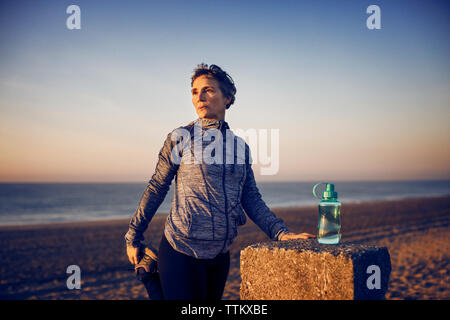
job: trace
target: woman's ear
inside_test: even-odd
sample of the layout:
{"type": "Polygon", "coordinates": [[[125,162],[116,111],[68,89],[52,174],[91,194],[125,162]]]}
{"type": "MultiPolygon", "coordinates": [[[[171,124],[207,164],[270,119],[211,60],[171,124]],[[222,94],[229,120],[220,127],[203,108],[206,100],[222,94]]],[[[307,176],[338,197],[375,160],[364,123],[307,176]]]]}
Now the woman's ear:
{"type": "Polygon", "coordinates": [[[226,108],[227,110],[230,106],[229,105],[232,99],[232,97],[228,97],[229,98],[226,98],[225,102],[226,108]]]}

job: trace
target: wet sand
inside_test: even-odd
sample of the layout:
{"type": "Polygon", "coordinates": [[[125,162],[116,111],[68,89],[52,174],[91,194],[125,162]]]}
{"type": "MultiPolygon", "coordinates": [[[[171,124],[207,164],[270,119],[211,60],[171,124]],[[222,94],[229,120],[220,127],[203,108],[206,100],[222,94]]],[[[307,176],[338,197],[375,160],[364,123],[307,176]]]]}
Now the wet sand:
{"type": "MultiPolygon", "coordinates": [[[[128,219],[105,221],[0,227],[0,299],[146,299],[147,295],[143,286],[135,277],[126,256],[123,237],[127,230],[128,219]],[[81,290],[68,290],[66,284],[67,276],[66,270],[69,265],[78,265],[81,269],[81,290]]],[[[392,268],[387,299],[450,299],[450,273],[448,269],[450,260],[450,196],[442,197],[349,204],[342,204],[342,241],[386,246],[390,251],[392,268]]],[[[254,242],[270,240],[249,218],[247,224],[239,229],[239,234],[231,249],[231,267],[223,299],[239,299],[240,274],[239,269],[239,251],[254,242]]],[[[293,232],[315,233],[317,221],[317,207],[305,207],[272,209],[283,220],[293,232]]],[[[158,246],[162,234],[165,216],[155,216],[145,234],[146,241],[150,240],[154,246],[158,246]]]]}

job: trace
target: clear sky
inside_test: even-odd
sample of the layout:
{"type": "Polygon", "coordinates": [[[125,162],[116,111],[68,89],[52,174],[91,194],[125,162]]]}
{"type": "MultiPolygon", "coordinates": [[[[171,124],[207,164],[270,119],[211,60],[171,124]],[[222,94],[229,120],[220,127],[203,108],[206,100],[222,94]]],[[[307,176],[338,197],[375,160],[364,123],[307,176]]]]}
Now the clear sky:
{"type": "Polygon", "coordinates": [[[45,1],[1,0],[0,8],[0,182],[95,182],[145,182],[152,176],[160,149],[167,134],[174,129],[197,118],[190,96],[190,76],[195,66],[202,62],[219,65],[233,77],[237,87],[236,103],[227,111],[226,120],[233,129],[279,129],[279,170],[276,175],[261,176],[255,165],[257,181],[385,180],[450,179],[450,2],[429,0],[309,1],[112,1],[45,1]],[[81,8],[81,30],[68,30],[66,8],[73,3],[81,8]],[[381,30],[368,30],[366,8],[374,3],[381,8],[381,30]]]}

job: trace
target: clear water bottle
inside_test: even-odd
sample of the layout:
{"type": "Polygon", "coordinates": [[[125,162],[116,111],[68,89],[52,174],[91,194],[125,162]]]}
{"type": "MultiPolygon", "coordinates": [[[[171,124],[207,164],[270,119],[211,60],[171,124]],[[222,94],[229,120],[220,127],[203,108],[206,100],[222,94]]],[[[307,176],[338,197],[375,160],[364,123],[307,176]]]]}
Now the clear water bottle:
{"type": "Polygon", "coordinates": [[[341,203],[337,199],[338,195],[334,188],[334,184],[321,182],[317,184],[313,187],[313,195],[317,198],[321,200],[318,206],[319,212],[319,217],[317,235],[318,242],[322,244],[339,244],[341,237],[341,222],[340,215],[341,203]],[[316,193],[317,186],[325,184],[325,189],[320,198],[316,193]]]}

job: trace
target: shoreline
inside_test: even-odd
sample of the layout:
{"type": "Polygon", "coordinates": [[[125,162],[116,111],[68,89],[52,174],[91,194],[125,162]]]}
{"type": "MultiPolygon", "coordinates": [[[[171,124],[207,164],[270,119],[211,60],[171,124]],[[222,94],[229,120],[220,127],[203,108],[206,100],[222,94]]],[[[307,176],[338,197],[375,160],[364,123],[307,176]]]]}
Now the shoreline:
{"type": "MultiPolygon", "coordinates": [[[[145,288],[136,278],[126,255],[124,236],[127,231],[129,219],[110,219],[98,221],[72,222],[0,227],[0,299],[69,299],[106,300],[147,299],[145,288]],[[66,269],[71,265],[78,265],[81,270],[81,290],[68,290],[66,269]]],[[[357,243],[387,247],[391,258],[392,269],[386,299],[450,299],[450,271],[448,267],[450,263],[450,196],[343,204],[342,217],[342,243],[357,243]]],[[[240,276],[240,251],[251,244],[271,240],[248,218],[247,223],[239,228],[238,234],[230,248],[230,269],[223,297],[224,300],[239,300],[240,276]]],[[[288,208],[271,208],[278,218],[282,218],[292,233],[306,232],[315,234],[317,226],[317,205],[288,208]]],[[[145,240],[158,249],[167,215],[157,215],[152,220],[144,234],[145,240]]]]}
{"type": "MultiPolygon", "coordinates": [[[[60,221],[56,222],[45,222],[23,223],[0,224],[0,232],[3,231],[17,229],[24,229],[57,228],[70,226],[75,227],[84,227],[97,224],[103,225],[108,224],[117,225],[125,223],[127,224],[131,218],[131,214],[130,217],[110,218],[102,218],[87,220],[60,221]]],[[[450,195],[429,195],[431,196],[408,197],[404,197],[388,199],[342,202],[342,206],[355,205],[373,205],[392,202],[414,200],[422,200],[446,198],[450,198],[450,195]]],[[[317,200],[317,204],[311,205],[285,206],[269,207],[271,211],[277,212],[281,211],[302,210],[316,208],[319,202],[317,200]]],[[[164,212],[160,213],[157,212],[153,218],[162,217],[166,218],[169,213],[164,212]]]]}

